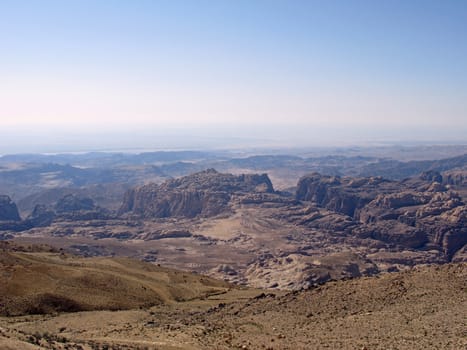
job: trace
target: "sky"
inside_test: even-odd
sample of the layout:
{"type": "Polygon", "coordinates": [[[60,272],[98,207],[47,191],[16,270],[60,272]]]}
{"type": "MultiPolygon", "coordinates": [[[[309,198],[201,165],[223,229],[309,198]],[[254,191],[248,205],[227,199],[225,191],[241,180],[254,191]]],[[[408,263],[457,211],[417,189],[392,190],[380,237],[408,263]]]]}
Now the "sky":
{"type": "Polygon", "coordinates": [[[96,135],[144,134],[144,138],[126,141],[142,147],[150,146],[151,130],[185,138],[191,136],[242,137],[307,142],[355,142],[377,139],[386,140],[467,141],[467,0],[367,0],[318,1],[278,0],[58,0],[0,0],[0,129],[5,136],[0,144],[0,153],[7,142],[30,143],[42,138],[42,144],[65,145],[69,135],[87,135],[87,141],[99,148],[96,135]]]}

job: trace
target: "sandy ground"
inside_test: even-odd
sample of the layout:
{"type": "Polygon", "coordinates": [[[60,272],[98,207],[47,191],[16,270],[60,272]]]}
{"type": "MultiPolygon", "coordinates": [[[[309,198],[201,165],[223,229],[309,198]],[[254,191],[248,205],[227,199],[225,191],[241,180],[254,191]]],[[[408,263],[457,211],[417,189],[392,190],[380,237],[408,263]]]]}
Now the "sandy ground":
{"type": "Polygon", "coordinates": [[[378,277],[363,278],[329,283],[311,290],[291,293],[250,290],[232,290],[227,293],[199,300],[152,307],[151,309],[122,311],[98,311],[49,315],[37,315],[0,318],[0,349],[34,349],[31,342],[46,349],[349,349],[368,350],[467,349],[467,266],[463,264],[452,265],[420,267],[406,272],[386,274],[378,277]]]}

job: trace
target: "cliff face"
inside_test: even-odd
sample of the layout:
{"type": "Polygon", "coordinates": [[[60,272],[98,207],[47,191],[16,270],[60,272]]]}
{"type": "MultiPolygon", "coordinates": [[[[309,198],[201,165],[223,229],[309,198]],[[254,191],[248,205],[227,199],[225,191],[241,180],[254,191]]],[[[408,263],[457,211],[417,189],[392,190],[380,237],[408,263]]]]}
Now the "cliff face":
{"type": "Polygon", "coordinates": [[[230,202],[234,196],[245,196],[254,193],[273,193],[274,189],[270,180],[266,174],[260,175],[253,174],[243,175],[222,174],[212,169],[176,179],[170,180],[160,185],[150,184],[135,188],[127,192],[119,212],[120,215],[129,212],[147,218],[182,217],[192,218],[197,216],[210,217],[217,215],[230,209],[230,202]]]}
{"type": "MultiPolygon", "coordinates": [[[[325,176],[314,174],[303,177],[298,183],[296,195],[296,199],[306,202],[311,202],[320,207],[347,217],[348,226],[344,229],[349,233],[357,237],[374,239],[395,245],[415,249],[426,247],[433,247],[441,250],[445,256],[449,259],[467,243],[467,235],[466,220],[467,206],[457,192],[451,190],[439,182],[444,180],[439,173],[432,171],[423,173],[420,177],[397,181],[390,181],[379,178],[345,178],[325,176]]],[[[317,227],[322,228],[323,224],[321,217],[316,218],[320,220],[313,219],[305,222],[311,228],[317,227]]],[[[336,224],[337,220],[333,219],[328,222],[327,228],[336,232],[343,230],[336,224]]]]}
{"type": "Polygon", "coordinates": [[[84,220],[93,220],[106,219],[110,218],[110,213],[105,209],[95,205],[94,201],[91,198],[78,196],[73,194],[68,194],[59,200],[56,204],[54,209],[56,214],[60,219],[67,220],[75,221],[84,220]]]}
{"type": "Polygon", "coordinates": [[[0,221],[19,221],[21,220],[16,204],[12,201],[10,197],[5,195],[0,195],[0,221]]]}
{"type": "Polygon", "coordinates": [[[65,213],[73,212],[83,210],[95,210],[96,208],[94,203],[92,199],[88,198],[83,198],[72,194],[68,194],[60,199],[55,206],[55,211],[60,214],[65,213]]]}
{"type": "Polygon", "coordinates": [[[313,202],[322,207],[338,213],[347,215],[353,217],[358,209],[363,207],[374,199],[379,194],[393,191],[398,186],[391,182],[380,177],[360,178],[343,178],[336,176],[327,176],[314,173],[300,179],[297,186],[296,197],[297,200],[313,202]]]}
{"type": "Polygon", "coordinates": [[[45,227],[50,225],[56,220],[74,221],[110,219],[110,212],[95,205],[92,199],[69,194],[60,199],[53,208],[43,205],[36,205],[34,209],[31,213],[25,220],[21,220],[15,203],[7,196],[0,196],[0,231],[14,231],[18,232],[28,230],[35,227],[45,227]]]}

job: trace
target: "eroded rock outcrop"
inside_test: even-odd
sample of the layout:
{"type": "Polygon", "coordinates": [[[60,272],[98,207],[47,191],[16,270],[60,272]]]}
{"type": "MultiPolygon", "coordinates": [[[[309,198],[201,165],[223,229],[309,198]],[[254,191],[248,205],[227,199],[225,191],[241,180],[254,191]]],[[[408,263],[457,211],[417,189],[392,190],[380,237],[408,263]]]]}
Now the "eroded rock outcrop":
{"type": "Polygon", "coordinates": [[[12,201],[10,197],[6,195],[0,195],[0,221],[19,221],[21,220],[16,204],[12,201]]]}
{"type": "Polygon", "coordinates": [[[320,206],[333,211],[353,217],[356,211],[364,206],[375,198],[378,194],[391,191],[394,186],[391,182],[380,177],[360,178],[355,178],[332,176],[325,176],[316,173],[300,178],[297,186],[296,197],[297,200],[313,202],[320,206]]]}
{"type": "Polygon", "coordinates": [[[120,215],[129,212],[147,218],[182,217],[192,218],[197,216],[206,217],[211,217],[230,210],[232,198],[250,195],[254,193],[273,193],[274,189],[269,178],[266,174],[260,175],[255,174],[237,175],[219,173],[213,169],[204,171],[180,178],[167,181],[160,185],[154,184],[145,185],[131,190],[126,193],[123,203],[119,211],[120,215]]]}
{"type": "MultiPolygon", "coordinates": [[[[0,231],[14,231],[18,232],[28,228],[25,224],[21,219],[16,205],[9,196],[5,195],[0,195],[0,231]]],[[[10,237],[2,234],[0,237],[0,239],[8,238],[10,237]]]]}
{"type": "Polygon", "coordinates": [[[67,194],[57,202],[54,209],[57,215],[60,219],[76,221],[89,220],[103,220],[111,218],[113,216],[105,209],[95,205],[94,201],[90,198],[86,197],[81,197],[74,194],[67,194]]]}
{"type": "Polygon", "coordinates": [[[368,260],[356,254],[348,252],[330,254],[325,256],[308,256],[301,254],[291,254],[279,257],[268,254],[258,257],[258,260],[249,266],[246,272],[249,284],[256,287],[267,288],[292,289],[292,290],[307,289],[313,286],[321,284],[331,280],[335,280],[373,275],[379,272],[375,264],[368,260]]]}
{"type": "Polygon", "coordinates": [[[96,208],[94,201],[90,198],[85,198],[79,197],[73,194],[68,194],[60,199],[55,206],[55,211],[59,214],[72,212],[84,210],[95,210],[96,208]]]}
{"type": "Polygon", "coordinates": [[[453,170],[448,172],[447,171],[444,175],[443,182],[444,183],[448,185],[456,186],[467,187],[467,170],[453,170]]]}
{"type": "Polygon", "coordinates": [[[455,181],[447,175],[444,180],[440,173],[433,171],[428,171],[417,177],[398,181],[391,181],[380,178],[341,178],[312,174],[300,179],[297,188],[297,199],[318,207],[308,215],[303,215],[300,220],[291,216],[296,223],[315,229],[327,229],[334,233],[338,232],[363,239],[379,240],[388,244],[411,249],[432,248],[439,250],[448,261],[467,243],[466,213],[467,207],[458,193],[447,188],[442,182],[450,179],[450,182],[462,186],[462,177],[456,177],[455,181]],[[349,217],[346,227],[339,227],[338,222],[345,222],[344,218],[333,217],[329,212],[349,217]],[[329,227],[324,226],[325,221],[329,227]]]}
{"type": "Polygon", "coordinates": [[[31,214],[30,214],[26,220],[32,228],[33,227],[44,227],[48,226],[52,223],[56,216],[56,213],[50,208],[44,205],[36,205],[34,209],[31,214]]]}

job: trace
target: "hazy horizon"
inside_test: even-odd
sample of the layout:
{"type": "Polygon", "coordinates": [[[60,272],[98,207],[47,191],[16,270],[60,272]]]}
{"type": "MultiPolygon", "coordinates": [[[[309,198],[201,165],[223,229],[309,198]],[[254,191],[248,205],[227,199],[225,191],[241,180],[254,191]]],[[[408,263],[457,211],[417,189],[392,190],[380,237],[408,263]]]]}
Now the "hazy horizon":
{"type": "Polygon", "coordinates": [[[0,129],[3,135],[0,141],[0,154],[24,152],[58,152],[92,150],[175,148],[187,149],[271,146],[283,147],[361,145],[384,143],[467,143],[467,2],[449,1],[393,1],[389,2],[359,1],[191,1],[187,0],[157,1],[7,1],[0,2],[0,129]]]}
{"type": "Polygon", "coordinates": [[[423,131],[422,135],[413,136],[413,129],[361,128],[343,127],[337,128],[325,127],[285,126],[258,125],[245,127],[241,125],[204,125],[183,128],[174,126],[154,127],[113,128],[110,126],[108,130],[93,129],[89,130],[54,128],[38,126],[25,130],[6,128],[6,132],[0,140],[0,154],[90,152],[94,151],[105,152],[127,152],[161,150],[202,150],[281,149],[351,147],[411,146],[424,145],[467,145],[467,130],[458,129],[454,132],[448,129],[429,130],[420,125],[418,132],[423,131]]]}

